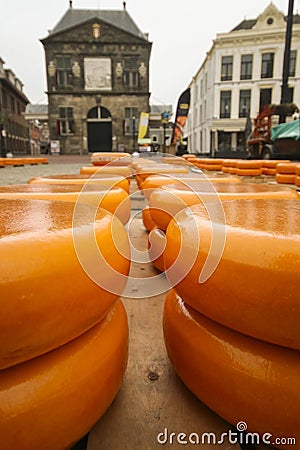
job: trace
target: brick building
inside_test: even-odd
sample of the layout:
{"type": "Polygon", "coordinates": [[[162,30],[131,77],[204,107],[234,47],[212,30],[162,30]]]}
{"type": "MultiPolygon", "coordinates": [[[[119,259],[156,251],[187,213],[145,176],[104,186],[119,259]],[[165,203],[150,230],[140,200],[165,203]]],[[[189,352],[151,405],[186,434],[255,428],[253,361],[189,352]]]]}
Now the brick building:
{"type": "Polygon", "coordinates": [[[27,122],[24,118],[24,111],[29,101],[23,91],[23,84],[15,75],[11,69],[4,68],[4,62],[0,57],[0,156],[5,157],[7,153],[20,154],[30,153],[29,136],[29,126],[27,122]]]}
{"type": "Polygon", "coordinates": [[[96,151],[130,150],[134,147],[135,132],[138,128],[138,120],[140,112],[149,112],[149,62],[152,44],[148,41],[148,36],[141,32],[128,13],[125,1],[123,10],[96,10],[74,9],[70,0],[70,7],[48,36],[41,40],[45,51],[47,74],[47,85],[50,139],[59,142],[61,153],[70,153],[79,154],[96,151]]]}

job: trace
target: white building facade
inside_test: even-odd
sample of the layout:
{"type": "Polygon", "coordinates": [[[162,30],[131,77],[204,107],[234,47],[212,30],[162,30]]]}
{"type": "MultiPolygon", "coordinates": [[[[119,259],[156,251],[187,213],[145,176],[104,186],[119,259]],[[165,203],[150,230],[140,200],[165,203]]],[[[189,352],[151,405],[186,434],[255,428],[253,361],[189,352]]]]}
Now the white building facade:
{"type": "MultiPolygon", "coordinates": [[[[193,153],[204,153],[213,156],[222,155],[229,151],[245,151],[245,128],[248,114],[252,120],[266,104],[280,104],[285,41],[286,25],[285,15],[271,2],[257,19],[245,20],[230,32],[218,34],[203,63],[190,83],[191,95],[191,101],[188,119],[185,129],[185,134],[188,138],[188,152],[193,153]]],[[[289,101],[300,107],[300,15],[294,15],[290,60],[289,83],[289,101]]]]}

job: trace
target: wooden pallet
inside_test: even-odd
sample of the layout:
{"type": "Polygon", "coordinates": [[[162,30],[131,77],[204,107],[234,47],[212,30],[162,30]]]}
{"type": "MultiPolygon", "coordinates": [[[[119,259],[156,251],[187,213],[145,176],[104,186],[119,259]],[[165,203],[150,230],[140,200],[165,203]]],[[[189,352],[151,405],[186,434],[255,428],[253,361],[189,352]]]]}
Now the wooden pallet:
{"type": "MultiPolygon", "coordinates": [[[[87,450],[151,450],[161,448],[182,448],[183,445],[176,443],[163,446],[157,442],[157,436],[167,428],[169,433],[184,433],[188,435],[195,432],[199,435],[206,432],[214,432],[218,436],[232,428],[230,424],[226,422],[205,406],[188,390],[177,376],[167,357],[164,343],[162,325],[162,317],[165,293],[156,296],[142,299],[127,298],[123,300],[128,316],[130,333],[128,366],[122,386],[111,407],[90,432],[88,440],[87,450]]],[[[132,225],[131,234],[132,243],[139,249],[147,249],[147,233],[144,228],[141,218],[137,217],[132,225]]],[[[131,276],[138,277],[150,277],[159,273],[150,263],[132,263],[131,276]]],[[[133,210],[143,207],[145,203],[139,194],[133,201],[133,210]]],[[[213,445],[217,448],[221,447],[229,450],[235,446],[227,442],[221,445],[213,445]]],[[[201,449],[212,448],[212,444],[203,444],[201,449]]],[[[184,445],[185,448],[194,448],[195,445],[184,445]]]]}

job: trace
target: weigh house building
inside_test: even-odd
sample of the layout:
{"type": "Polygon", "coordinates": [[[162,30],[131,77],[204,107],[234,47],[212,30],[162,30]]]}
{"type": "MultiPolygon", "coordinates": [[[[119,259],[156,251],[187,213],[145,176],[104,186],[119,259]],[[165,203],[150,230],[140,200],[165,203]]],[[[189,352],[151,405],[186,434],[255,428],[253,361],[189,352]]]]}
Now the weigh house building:
{"type": "Polygon", "coordinates": [[[149,63],[152,43],[148,41],[148,35],[141,32],[128,13],[125,1],[123,10],[96,10],[74,9],[71,0],[69,9],[47,37],[41,40],[45,50],[49,112],[50,141],[58,145],[61,153],[81,154],[98,151],[131,151],[134,147],[137,135],[139,115],[142,112],[149,112],[149,63]]]}

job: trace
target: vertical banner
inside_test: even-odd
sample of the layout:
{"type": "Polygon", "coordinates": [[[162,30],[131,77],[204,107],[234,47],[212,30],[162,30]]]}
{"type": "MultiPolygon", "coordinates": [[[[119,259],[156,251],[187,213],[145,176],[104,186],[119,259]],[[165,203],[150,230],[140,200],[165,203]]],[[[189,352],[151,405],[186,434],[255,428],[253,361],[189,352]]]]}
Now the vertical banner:
{"type": "Polygon", "coordinates": [[[181,95],[179,99],[177,107],[175,120],[173,128],[172,141],[171,139],[172,144],[176,144],[178,140],[182,143],[182,134],[183,128],[186,122],[189,110],[190,102],[190,88],[187,88],[181,95]]]}
{"type": "Polygon", "coordinates": [[[138,139],[138,143],[139,141],[139,140],[144,138],[146,136],[148,128],[149,118],[149,113],[143,112],[142,113],[141,111],[139,120],[138,139]]]}

